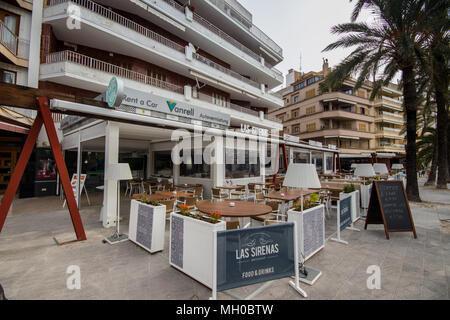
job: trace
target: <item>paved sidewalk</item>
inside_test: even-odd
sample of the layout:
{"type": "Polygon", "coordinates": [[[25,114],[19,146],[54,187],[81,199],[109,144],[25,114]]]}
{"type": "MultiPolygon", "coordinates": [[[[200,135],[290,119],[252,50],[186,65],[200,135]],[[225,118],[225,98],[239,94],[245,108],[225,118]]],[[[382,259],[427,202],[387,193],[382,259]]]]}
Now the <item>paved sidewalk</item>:
{"type": "MultiPolygon", "coordinates": [[[[151,255],[129,242],[113,245],[103,244],[102,240],[113,233],[113,229],[104,229],[98,221],[101,197],[91,194],[91,200],[95,206],[87,207],[83,206],[81,212],[88,239],[84,242],[58,247],[52,238],[64,241],[73,239],[74,235],[68,211],[61,208],[59,197],[15,200],[12,214],[8,217],[3,231],[0,236],[0,281],[9,299],[208,299],[211,294],[210,290],[170,266],[167,258],[168,250],[151,255]],[[71,265],[81,266],[82,290],[68,290],[66,286],[68,275],[65,270],[71,265]]],[[[450,235],[441,232],[439,219],[450,218],[450,205],[411,204],[418,236],[415,240],[411,233],[391,233],[391,239],[386,241],[383,226],[370,225],[367,230],[363,230],[364,222],[359,220],[356,225],[362,232],[344,230],[342,237],[349,245],[328,241],[324,249],[308,261],[306,265],[322,270],[323,276],[312,286],[301,284],[311,299],[449,299],[450,259],[450,235]],[[366,272],[370,265],[378,265],[381,269],[381,290],[367,290],[366,281],[369,276],[366,272]]],[[[220,299],[244,298],[252,294],[254,299],[303,299],[288,284],[289,278],[263,283],[218,293],[220,299]]],[[[127,231],[129,200],[125,200],[121,206],[124,220],[121,226],[127,231]]],[[[327,237],[331,235],[336,227],[335,213],[326,221],[327,237]]],[[[438,202],[443,203],[449,199],[443,195],[438,202]]],[[[166,234],[167,249],[169,228],[167,223],[166,234]]]]}

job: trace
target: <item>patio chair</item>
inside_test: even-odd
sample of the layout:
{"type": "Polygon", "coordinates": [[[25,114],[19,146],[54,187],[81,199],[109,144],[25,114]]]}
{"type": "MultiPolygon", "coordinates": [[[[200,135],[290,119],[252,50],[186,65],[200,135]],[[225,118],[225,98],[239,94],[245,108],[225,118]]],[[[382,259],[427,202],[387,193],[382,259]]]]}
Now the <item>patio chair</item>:
{"type": "Polygon", "coordinates": [[[237,185],[237,189],[236,187],[235,191],[231,192],[231,197],[233,198],[237,198],[241,200],[245,200],[246,196],[246,186],[244,185],[237,185]]]}
{"type": "Polygon", "coordinates": [[[264,203],[265,201],[265,197],[263,192],[258,192],[260,193],[256,193],[255,196],[254,202],[259,203],[264,203]]]}
{"type": "Polygon", "coordinates": [[[194,196],[198,198],[199,199],[203,199],[203,186],[201,185],[197,185],[196,187],[195,185],[194,192],[194,196]]]}
{"type": "Polygon", "coordinates": [[[221,189],[217,188],[212,188],[212,199],[214,200],[216,199],[221,200],[228,199],[228,194],[224,193],[221,192],[221,189]]]}
{"type": "Polygon", "coordinates": [[[274,215],[270,214],[266,214],[266,215],[251,217],[251,222],[252,226],[255,225],[266,225],[267,221],[271,221],[276,220],[276,217],[274,215]]]}
{"type": "Polygon", "coordinates": [[[256,186],[257,185],[249,183],[248,186],[248,197],[246,198],[253,198],[255,202],[256,200],[256,195],[257,191],[256,186]]]}
{"type": "Polygon", "coordinates": [[[184,203],[185,204],[187,205],[190,210],[196,209],[197,197],[193,196],[195,197],[186,197],[184,203]]]}
{"type": "Polygon", "coordinates": [[[174,208],[175,200],[171,199],[173,200],[161,200],[159,204],[166,205],[166,219],[169,220],[170,218],[170,213],[174,211],[174,208]]]}
{"type": "Polygon", "coordinates": [[[240,227],[240,223],[237,219],[237,221],[226,221],[226,230],[230,230],[239,229],[240,227]]]}

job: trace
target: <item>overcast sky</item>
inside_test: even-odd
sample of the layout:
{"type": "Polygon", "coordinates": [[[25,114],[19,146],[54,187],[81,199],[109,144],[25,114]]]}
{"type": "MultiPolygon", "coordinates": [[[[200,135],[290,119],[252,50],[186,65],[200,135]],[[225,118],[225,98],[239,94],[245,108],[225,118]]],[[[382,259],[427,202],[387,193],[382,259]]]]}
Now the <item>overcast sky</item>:
{"type": "MultiPolygon", "coordinates": [[[[328,52],[321,52],[328,45],[339,38],[330,33],[331,26],[341,23],[350,22],[350,17],[355,3],[348,0],[240,0],[238,1],[253,14],[253,23],[275,41],[283,50],[284,61],[276,66],[285,76],[290,68],[298,70],[300,66],[300,52],[302,56],[302,72],[317,71],[322,70],[322,58],[328,58],[330,66],[335,66],[350,53],[351,49],[338,49],[328,52]]],[[[369,15],[365,12],[358,21],[366,20],[369,15]]]]}

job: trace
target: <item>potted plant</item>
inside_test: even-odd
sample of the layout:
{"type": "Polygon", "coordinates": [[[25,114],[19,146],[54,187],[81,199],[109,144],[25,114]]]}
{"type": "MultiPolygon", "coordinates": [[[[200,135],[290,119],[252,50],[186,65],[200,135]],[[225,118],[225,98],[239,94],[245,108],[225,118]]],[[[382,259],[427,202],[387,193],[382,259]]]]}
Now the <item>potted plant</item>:
{"type": "Polygon", "coordinates": [[[359,190],[356,190],[356,188],[354,184],[348,184],[344,186],[344,191],[339,194],[340,199],[342,199],[350,195],[352,204],[352,222],[354,222],[360,218],[360,194],[359,190]]]}
{"type": "Polygon", "coordinates": [[[287,212],[289,222],[295,221],[297,225],[297,232],[299,256],[304,261],[308,259],[324,247],[325,243],[325,226],[324,205],[319,203],[319,195],[314,193],[309,196],[309,199],[303,199],[303,212],[302,209],[302,201],[300,200],[296,201],[293,206],[294,207],[287,212]]]}
{"type": "Polygon", "coordinates": [[[164,250],[165,238],[166,212],[166,206],[159,203],[159,201],[150,200],[145,194],[138,199],[131,200],[130,209],[129,236],[130,241],[138,245],[144,249],[152,253],[164,250]]]}
{"type": "Polygon", "coordinates": [[[211,289],[213,282],[214,250],[214,240],[215,232],[226,230],[226,222],[221,219],[221,213],[217,211],[206,215],[190,211],[186,205],[180,204],[178,208],[177,212],[172,212],[170,222],[170,240],[169,257],[170,265],[183,272],[211,289]]]}

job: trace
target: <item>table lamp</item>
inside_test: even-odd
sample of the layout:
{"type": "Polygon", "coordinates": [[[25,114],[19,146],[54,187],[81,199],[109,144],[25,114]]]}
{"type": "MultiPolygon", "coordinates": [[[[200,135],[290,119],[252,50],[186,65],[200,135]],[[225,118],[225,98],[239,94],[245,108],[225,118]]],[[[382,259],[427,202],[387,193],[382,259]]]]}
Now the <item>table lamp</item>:
{"type": "Polygon", "coordinates": [[[106,180],[118,181],[117,186],[117,197],[116,220],[116,230],[114,234],[109,238],[105,239],[108,243],[113,244],[121,242],[127,240],[128,236],[125,234],[120,234],[119,224],[120,216],[120,180],[129,180],[133,179],[130,168],[128,163],[115,163],[117,164],[112,164],[108,166],[106,175],[105,176],[106,180]]]}
{"type": "Polygon", "coordinates": [[[404,168],[403,164],[397,163],[395,164],[393,164],[391,168],[395,170],[403,170],[404,168]]]}
{"type": "Polygon", "coordinates": [[[381,175],[385,175],[389,174],[389,172],[387,168],[386,164],[382,163],[374,163],[373,166],[375,173],[381,175]]]}
{"type": "Polygon", "coordinates": [[[288,167],[283,184],[283,186],[297,188],[301,189],[301,210],[303,213],[303,189],[314,188],[321,188],[321,184],[314,164],[295,163],[291,163],[288,167]]]}
{"type": "Polygon", "coordinates": [[[354,175],[358,177],[362,177],[365,178],[369,177],[373,177],[376,175],[373,166],[370,164],[358,164],[358,165],[355,170],[354,175]]]}

